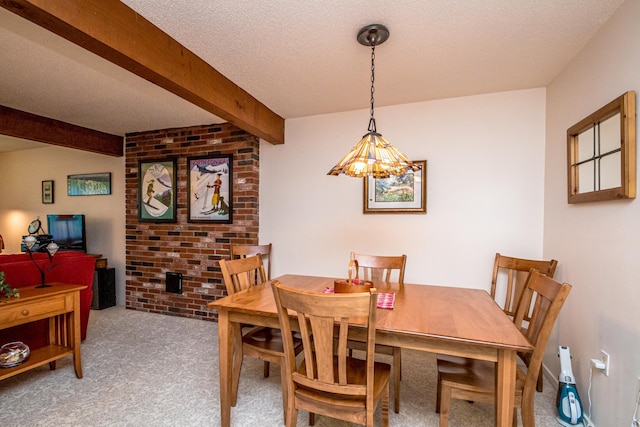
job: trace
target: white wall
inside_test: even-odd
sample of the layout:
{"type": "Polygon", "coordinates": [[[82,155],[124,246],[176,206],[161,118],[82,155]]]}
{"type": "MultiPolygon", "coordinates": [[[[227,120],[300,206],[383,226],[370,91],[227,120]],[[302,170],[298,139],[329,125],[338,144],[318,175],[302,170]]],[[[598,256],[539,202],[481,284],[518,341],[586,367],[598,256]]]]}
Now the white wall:
{"type": "Polygon", "coordinates": [[[640,90],[640,25],[640,1],[628,0],[547,89],[544,257],[558,259],[560,263],[555,278],[572,284],[573,288],[558,322],[554,338],[548,348],[545,364],[557,374],[558,361],[553,350],[559,345],[569,345],[573,356],[573,367],[583,404],[588,411],[587,392],[589,379],[590,359],[599,357],[601,348],[611,354],[611,370],[609,378],[597,372],[593,373],[592,398],[592,419],[597,426],[628,426],[631,422],[639,386],[640,364],[640,285],[640,202],[636,200],[599,202],[573,205],[567,205],[566,144],[566,130],[578,121],[628,90],[640,90]]]}
{"type": "Polygon", "coordinates": [[[496,251],[514,256],[536,258],[542,255],[545,89],[524,90],[388,107],[376,109],[377,127],[383,136],[411,158],[428,161],[427,214],[362,214],[363,187],[361,179],[325,175],[330,169],[366,132],[370,111],[365,110],[286,120],[285,145],[262,143],[260,175],[260,241],[274,243],[273,276],[291,273],[346,277],[350,251],[374,254],[408,254],[405,280],[409,283],[424,283],[488,289],[496,251]]]}
{"type": "Polygon", "coordinates": [[[47,147],[0,154],[0,169],[4,178],[0,185],[0,233],[4,238],[6,247],[4,253],[19,253],[22,236],[26,234],[29,223],[39,216],[43,224],[43,229],[47,231],[46,214],[85,214],[88,253],[101,254],[108,259],[109,267],[116,267],[116,291],[118,304],[125,304],[125,226],[124,157],[114,157],[54,146],[47,147]],[[67,175],[94,172],[112,172],[112,194],[101,196],[67,196],[67,175]],[[41,204],[41,184],[42,180],[54,180],[54,204],[41,204]]]}

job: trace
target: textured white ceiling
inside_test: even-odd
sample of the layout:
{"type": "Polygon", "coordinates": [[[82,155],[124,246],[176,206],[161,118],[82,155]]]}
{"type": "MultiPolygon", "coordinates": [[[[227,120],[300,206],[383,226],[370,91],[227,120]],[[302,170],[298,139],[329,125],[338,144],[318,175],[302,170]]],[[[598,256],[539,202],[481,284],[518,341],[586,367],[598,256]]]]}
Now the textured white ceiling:
{"type": "MultiPolygon", "coordinates": [[[[381,22],[390,29],[390,39],[376,49],[376,106],[399,104],[548,85],[621,4],[624,0],[348,0],[303,1],[299,0],[122,0],[128,5],[174,38],[285,119],[358,109],[369,108],[370,49],[357,44],[356,34],[363,25],[381,22]]],[[[216,117],[133,75],[0,8],[0,104],[98,130],[118,134],[220,121],[216,117]]]]}

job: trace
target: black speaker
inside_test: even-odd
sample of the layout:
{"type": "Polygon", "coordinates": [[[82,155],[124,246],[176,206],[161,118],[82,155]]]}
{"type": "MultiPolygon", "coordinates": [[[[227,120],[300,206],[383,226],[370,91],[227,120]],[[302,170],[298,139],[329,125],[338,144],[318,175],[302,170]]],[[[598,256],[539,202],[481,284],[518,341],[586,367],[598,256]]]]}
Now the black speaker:
{"type": "Polygon", "coordinates": [[[93,295],[91,308],[99,310],[106,308],[111,307],[116,305],[115,274],[115,268],[100,268],[95,270],[93,286],[92,285],[93,295]]]}

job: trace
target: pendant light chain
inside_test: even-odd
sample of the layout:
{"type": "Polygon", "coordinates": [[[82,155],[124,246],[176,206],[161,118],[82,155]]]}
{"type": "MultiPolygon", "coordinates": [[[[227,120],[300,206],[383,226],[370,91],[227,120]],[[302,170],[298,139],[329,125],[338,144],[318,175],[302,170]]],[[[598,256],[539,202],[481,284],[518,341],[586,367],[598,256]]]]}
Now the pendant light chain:
{"type": "Polygon", "coordinates": [[[371,132],[376,132],[376,125],[374,115],[374,97],[375,65],[375,43],[373,43],[371,47],[372,48],[371,57],[371,96],[370,101],[371,105],[370,112],[370,120],[368,130],[371,132]]]}
{"type": "Polygon", "coordinates": [[[368,132],[328,173],[328,175],[337,175],[344,174],[351,177],[371,177],[377,179],[387,178],[392,175],[402,175],[406,173],[419,171],[420,167],[412,162],[408,157],[398,150],[389,142],[384,139],[381,134],[377,132],[374,114],[375,70],[375,47],[385,42],[389,36],[389,30],[382,24],[371,24],[358,31],[357,40],[361,45],[371,48],[371,66],[370,117],[368,132]]]}

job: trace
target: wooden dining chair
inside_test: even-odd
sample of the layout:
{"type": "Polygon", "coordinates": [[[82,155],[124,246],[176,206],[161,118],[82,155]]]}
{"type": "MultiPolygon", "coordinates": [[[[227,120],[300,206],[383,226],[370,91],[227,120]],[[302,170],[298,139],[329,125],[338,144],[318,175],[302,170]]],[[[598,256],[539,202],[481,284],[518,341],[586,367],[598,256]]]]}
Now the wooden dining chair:
{"type": "MultiPolygon", "coordinates": [[[[518,304],[531,269],[534,269],[547,276],[553,278],[557,265],[557,261],[553,259],[549,260],[535,260],[505,256],[496,252],[492,275],[490,293],[506,314],[513,319],[515,315],[515,311],[518,304]]],[[[447,360],[450,364],[453,363],[463,364],[470,363],[470,359],[447,355],[438,355],[438,360],[447,360]]],[[[543,392],[543,373],[541,370],[536,387],[536,391],[543,392]]],[[[523,361],[528,363],[529,353],[518,354],[523,361]]],[[[529,320],[529,312],[527,312],[524,319],[527,323],[529,320]]],[[[521,331],[526,332],[526,327],[523,327],[521,331]]],[[[533,301],[529,301],[529,306],[533,301]]]]}
{"type": "MultiPolygon", "coordinates": [[[[232,376],[232,407],[236,404],[238,387],[241,368],[244,354],[264,361],[264,377],[269,377],[269,363],[275,363],[281,365],[281,380],[283,392],[283,406],[286,410],[286,379],[284,371],[284,347],[281,330],[272,328],[246,325],[242,325],[236,332],[234,339],[234,356],[232,376]]],[[[255,285],[267,282],[261,255],[257,255],[231,260],[220,259],[219,263],[223,276],[228,295],[232,295],[255,285]]],[[[297,355],[302,349],[300,339],[293,339],[297,355]]]]}
{"type": "MultiPolygon", "coordinates": [[[[558,262],[554,259],[548,260],[535,260],[505,256],[498,253],[496,253],[492,276],[491,287],[491,295],[501,306],[507,315],[513,318],[515,314],[515,309],[520,300],[521,295],[531,268],[553,279],[558,262]]],[[[543,392],[543,373],[541,370],[536,387],[537,391],[543,392]]],[[[526,362],[530,354],[518,354],[526,362]]],[[[527,323],[529,320],[529,312],[527,312],[524,319],[527,323]]]]}
{"type": "MultiPolygon", "coordinates": [[[[394,256],[383,256],[359,254],[351,252],[350,259],[358,262],[359,278],[375,282],[397,283],[399,288],[404,287],[404,278],[406,262],[406,255],[394,256]]],[[[401,348],[384,345],[376,345],[376,353],[390,355],[392,356],[394,399],[394,412],[399,414],[400,404],[401,357],[401,348]]],[[[362,343],[354,341],[349,341],[349,349],[363,350],[362,343]]]]}
{"type": "MultiPolygon", "coordinates": [[[[491,284],[490,294],[503,309],[506,314],[513,318],[525,285],[528,276],[531,269],[533,269],[553,279],[557,265],[556,259],[546,260],[535,260],[505,256],[498,253],[496,253],[493,269],[491,284]]],[[[528,320],[529,313],[526,313],[525,320],[528,320]]]]}
{"type": "Polygon", "coordinates": [[[359,279],[369,280],[374,282],[397,283],[400,287],[404,286],[404,278],[406,262],[406,255],[394,256],[385,256],[358,254],[351,252],[350,259],[357,261],[359,270],[362,274],[359,279]]]}
{"type": "Polygon", "coordinates": [[[271,280],[271,257],[272,245],[270,242],[269,244],[259,245],[231,245],[231,259],[242,258],[258,254],[262,255],[263,263],[264,265],[266,261],[266,274],[267,280],[271,280]]]}
{"type": "MultiPolygon", "coordinates": [[[[520,328],[529,309],[528,301],[534,301],[526,336],[534,348],[526,365],[526,370],[517,365],[514,408],[521,408],[523,427],[535,427],[534,412],[534,401],[535,389],[546,346],[554,324],[571,289],[570,284],[562,284],[532,269],[522,292],[523,297],[516,311],[514,322],[520,328]]],[[[495,404],[495,363],[486,361],[474,360],[465,364],[453,363],[439,358],[437,364],[438,371],[436,412],[440,412],[440,427],[447,427],[451,398],[495,404]]],[[[517,426],[517,411],[514,411],[513,425],[517,426]]]]}
{"type": "MultiPolygon", "coordinates": [[[[305,411],[372,427],[375,409],[381,404],[383,425],[388,427],[390,365],[374,361],[377,292],[374,287],[368,292],[336,294],[315,293],[285,287],[276,280],[272,285],[285,346],[285,369],[287,376],[288,405],[286,411],[286,427],[296,426],[299,410],[305,411]],[[350,329],[358,329],[361,333],[364,326],[366,333],[366,360],[353,358],[348,355],[347,338],[350,329]],[[303,359],[298,363],[296,359],[291,324],[294,319],[299,326],[303,344],[303,359]]],[[[309,419],[313,426],[313,416],[309,419]]]]}

